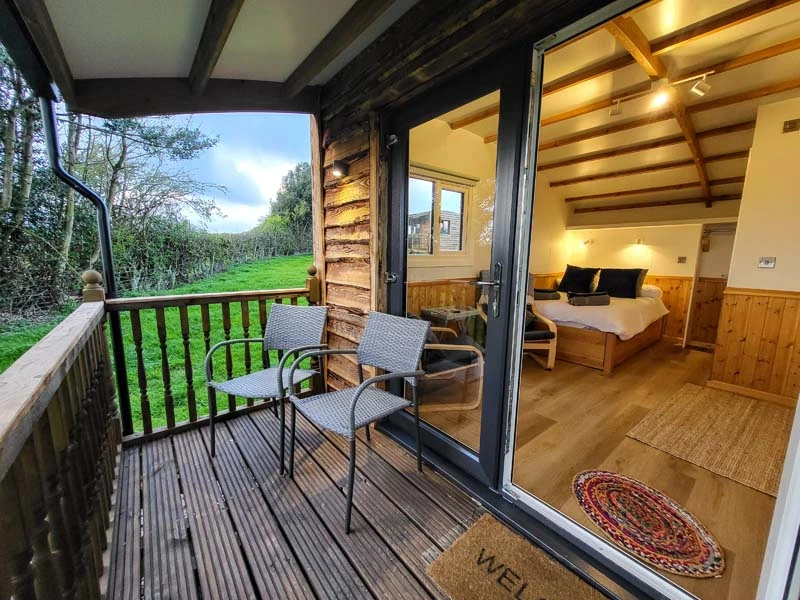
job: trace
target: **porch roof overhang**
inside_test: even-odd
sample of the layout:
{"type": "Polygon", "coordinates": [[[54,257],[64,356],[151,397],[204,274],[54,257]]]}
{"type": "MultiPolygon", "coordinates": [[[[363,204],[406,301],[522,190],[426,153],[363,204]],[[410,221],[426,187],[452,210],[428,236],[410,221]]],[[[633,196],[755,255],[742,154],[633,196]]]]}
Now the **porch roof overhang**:
{"type": "Polygon", "coordinates": [[[53,99],[59,94],[71,110],[110,118],[204,112],[238,112],[249,111],[313,113],[319,109],[319,88],[331,78],[415,4],[418,0],[327,0],[324,4],[309,0],[178,0],[166,4],[153,0],[132,3],[121,0],[82,0],[70,3],[47,0],[0,0],[0,38],[37,95],[53,99]]]}

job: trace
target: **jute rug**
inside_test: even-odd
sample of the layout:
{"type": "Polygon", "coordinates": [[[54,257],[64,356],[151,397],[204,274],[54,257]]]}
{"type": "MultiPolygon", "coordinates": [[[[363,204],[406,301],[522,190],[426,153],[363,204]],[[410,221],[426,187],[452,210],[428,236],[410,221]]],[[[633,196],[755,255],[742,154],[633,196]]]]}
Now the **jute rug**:
{"type": "Polygon", "coordinates": [[[489,515],[484,515],[430,565],[427,573],[452,600],[479,600],[502,599],[533,600],[602,600],[604,596],[532,544],[506,527],[489,515]]]}
{"type": "Polygon", "coordinates": [[[789,408],[723,391],[687,383],[668,401],[651,412],[626,435],[713,472],[776,497],[794,412],[789,408]]]}

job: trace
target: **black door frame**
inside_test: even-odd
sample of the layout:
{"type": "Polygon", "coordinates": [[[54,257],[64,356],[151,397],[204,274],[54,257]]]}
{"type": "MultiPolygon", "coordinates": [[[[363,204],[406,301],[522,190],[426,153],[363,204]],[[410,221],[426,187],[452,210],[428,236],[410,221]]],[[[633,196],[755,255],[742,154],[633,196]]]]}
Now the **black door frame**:
{"type": "MultiPolygon", "coordinates": [[[[499,317],[489,316],[486,345],[490,358],[485,374],[480,443],[480,451],[477,455],[437,429],[422,422],[422,444],[493,489],[499,490],[503,456],[504,417],[509,400],[508,369],[508,341],[513,316],[515,244],[518,193],[523,139],[530,87],[532,45],[524,44],[507,51],[441,83],[416,100],[387,115],[387,130],[391,145],[390,171],[389,234],[387,253],[387,270],[397,275],[396,282],[390,283],[387,290],[388,312],[405,315],[406,300],[405,277],[407,262],[405,241],[407,222],[409,147],[409,130],[416,126],[495,90],[501,90],[497,150],[495,208],[491,265],[501,262],[503,274],[498,301],[499,317]]],[[[408,432],[413,432],[414,421],[410,414],[396,413],[391,422],[408,432]]]]}

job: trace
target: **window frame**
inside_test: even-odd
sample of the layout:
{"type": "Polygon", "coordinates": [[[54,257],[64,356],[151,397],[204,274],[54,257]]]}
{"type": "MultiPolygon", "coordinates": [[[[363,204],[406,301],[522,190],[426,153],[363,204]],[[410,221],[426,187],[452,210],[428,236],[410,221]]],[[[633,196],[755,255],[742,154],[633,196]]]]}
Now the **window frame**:
{"type": "MultiPolygon", "coordinates": [[[[432,252],[428,254],[413,254],[407,253],[408,267],[463,266],[472,263],[474,241],[469,236],[474,189],[479,181],[477,178],[450,172],[424,165],[412,163],[409,167],[408,174],[408,179],[417,179],[431,182],[434,187],[433,192],[432,237],[432,252]],[[461,239],[461,250],[442,250],[440,245],[441,235],[442,189],[462,194],[461,239]]],[[[454,227],[451,219],[450,228],[454,227]]]]}

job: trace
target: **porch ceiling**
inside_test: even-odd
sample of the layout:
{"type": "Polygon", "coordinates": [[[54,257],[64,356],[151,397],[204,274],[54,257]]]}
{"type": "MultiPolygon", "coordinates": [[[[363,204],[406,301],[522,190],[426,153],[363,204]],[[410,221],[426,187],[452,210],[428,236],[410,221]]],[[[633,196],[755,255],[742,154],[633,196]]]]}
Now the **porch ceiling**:
{"type": "MultiPolygon", "coordinates": [[[[21,33],[15,41],[3,30],[3,40],[14,58],[23,37],[41,58],[43,66],[71,108],[105,116],[129,116],[183,112],[245,110],[265,110],[309,112],[316,108],[317,95],[312,87],[323,84],[407,11],[418,0],[183,0],[139,0],[133,3],[126,0],[1,0],[18,18],[21,33]],[[211,87],[210,97],[203,97],[211,87]]],[[[28,80],[37,79],[34,75],[26,73],[28,80]]]]}

